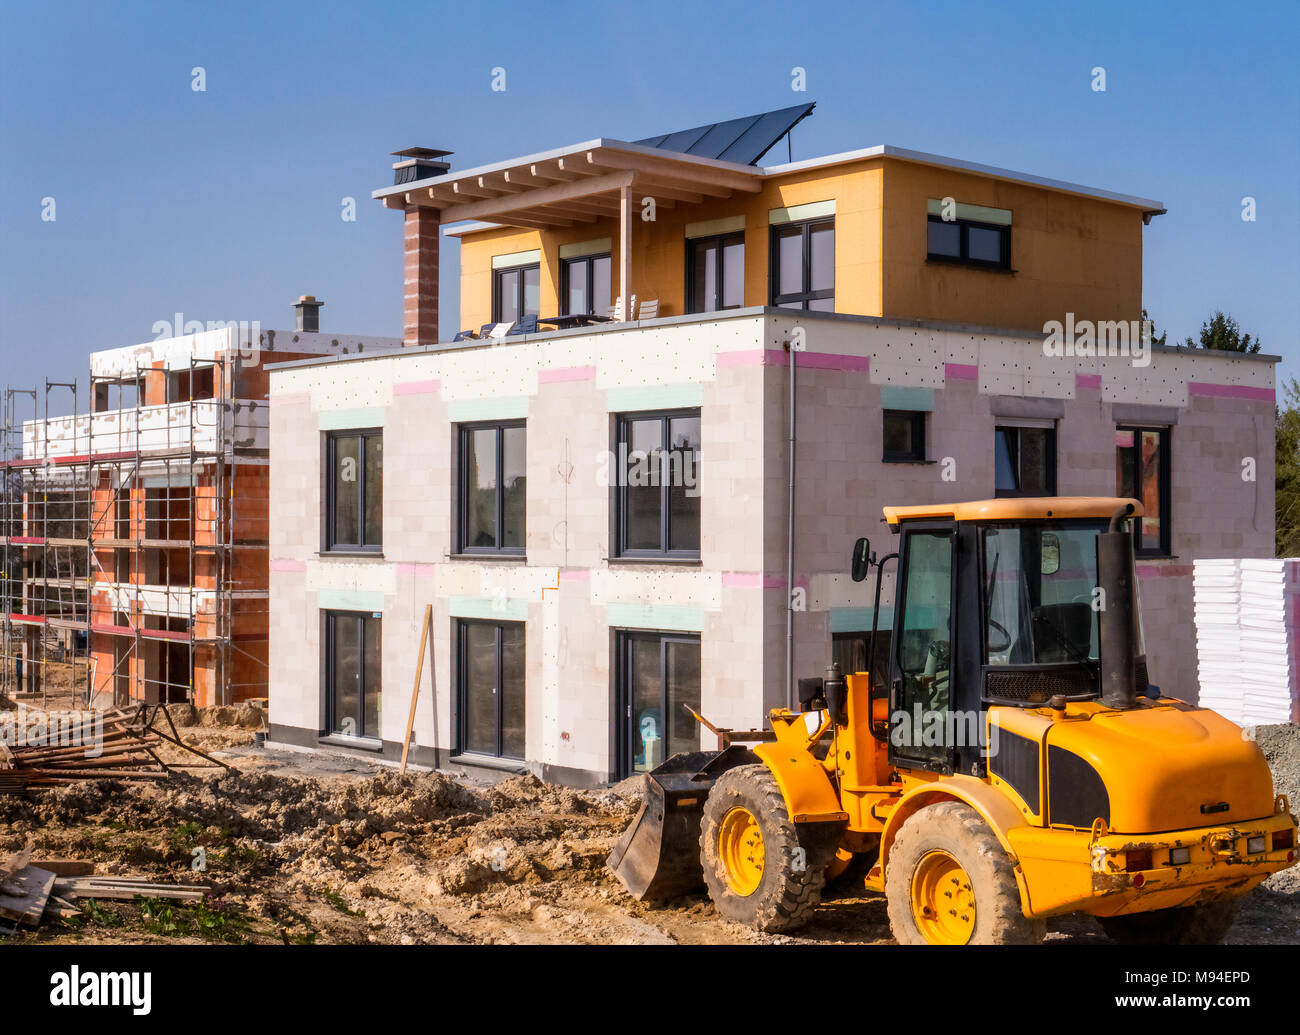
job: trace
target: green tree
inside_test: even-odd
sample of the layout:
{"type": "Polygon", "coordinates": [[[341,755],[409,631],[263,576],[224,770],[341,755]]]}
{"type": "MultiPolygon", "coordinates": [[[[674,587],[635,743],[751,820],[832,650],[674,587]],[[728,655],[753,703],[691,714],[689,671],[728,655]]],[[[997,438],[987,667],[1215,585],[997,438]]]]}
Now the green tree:
{"type": "Polygon", "coordinates": [[[1275,407],[1275,515],[1275,543],[1277,557],[1300,556],[1300,386],[1293,377],[1284,388],[1285,407],[1275,407]]]}
{"type": "Polygon", "coordinates": [[[1164,346],[1166,343],[1167,333],[1156,334],[1157,329],[1153,319],[1144,307],[1142,310],[1142,322],[1149,323],[1150,331],[1150,344],[1157,346],[1164,346]]]}
{"type": "Polygon", "coordinates": [[[1189,337],[1185,340],[1188,347],[1253,354],[1261,352],[1261,343],[1249,334],[1242,334],[1239,326],[1233,317],[1217,309],[1210,319],[1202,324],[1198,342],[1189,337]]]}

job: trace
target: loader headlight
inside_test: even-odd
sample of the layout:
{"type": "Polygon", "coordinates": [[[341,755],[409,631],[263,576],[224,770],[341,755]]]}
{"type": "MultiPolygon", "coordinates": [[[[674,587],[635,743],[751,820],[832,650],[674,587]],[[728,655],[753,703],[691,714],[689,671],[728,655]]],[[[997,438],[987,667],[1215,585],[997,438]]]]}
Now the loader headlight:
{"type": "Polygon", "coordinates": [[[1261,834],[1253,837],[1249,837],[1247,841],[1247,853],[1251,854],[1264,853],[1267,849],[1267,839],[1265,835],[1261,834]]]}
{"type": "Polygon", "coordinates": [[[1169,858],[1169,863],[1174,866],[1187,865],[1190,861],[1190,848],[1186,847],[1179,847],[1170,849],[1169,858]]]}

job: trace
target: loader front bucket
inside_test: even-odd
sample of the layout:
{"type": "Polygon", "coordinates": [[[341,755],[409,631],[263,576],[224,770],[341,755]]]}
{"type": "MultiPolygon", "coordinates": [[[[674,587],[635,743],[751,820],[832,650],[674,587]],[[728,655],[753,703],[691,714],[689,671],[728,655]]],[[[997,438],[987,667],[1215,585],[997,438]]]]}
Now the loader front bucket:
{"type": "Polygon", "coordinates": [[[747,749],[732,747],[722,751],[676,754],[646,775],[646,788],[640,810],[608,857],[606,863],[636,900],[660,901],[687,894],[704,886],[699,844],[702,813],[707,793],[719,775],[732,767],[755,759],[747,749]]]}

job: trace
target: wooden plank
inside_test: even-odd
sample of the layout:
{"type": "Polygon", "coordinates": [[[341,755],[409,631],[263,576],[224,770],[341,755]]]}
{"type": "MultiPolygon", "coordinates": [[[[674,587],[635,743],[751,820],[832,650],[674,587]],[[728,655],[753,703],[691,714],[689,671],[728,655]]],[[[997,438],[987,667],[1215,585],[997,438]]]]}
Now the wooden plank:
{"type": "Polygon", "coordinates": [[[408,755],[415,720],[417,703],[432,619],[432,605],[427,603],[420,638],[417,667],[403,746],[399,775],[405,774],[408,755]]]}
{"type": "Polygon", "coordinates": [[[51,895],[57,878],[54,873],[29,865],[9,879],[0,889],[0,916],[24,926],[38,927],[47,902],[51,895]]]}
{"type": "Polygon", "coordinates": [[[34,860],[31,865],[54,873],[61,878],[88,876],[94,874],[94,863],[88,860],[66,859],[52,859],[48,860],[34,860]]]}

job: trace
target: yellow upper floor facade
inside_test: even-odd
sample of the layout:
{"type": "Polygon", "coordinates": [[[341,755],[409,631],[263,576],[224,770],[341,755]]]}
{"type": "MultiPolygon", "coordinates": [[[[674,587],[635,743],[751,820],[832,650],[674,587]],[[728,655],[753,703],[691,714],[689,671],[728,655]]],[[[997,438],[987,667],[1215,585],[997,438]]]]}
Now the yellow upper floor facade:
{"type": "Polygon", "coordinates": [[[851,313],[1036,330],[1072,311],[1078,319],[1137,320],[1142,306],[1142,229],[1149,206],[881,154],[812,168],[767,171],[759,191],[666,206],[662,198],[632,206],[630,292],[620,282],[620,219],[610,216],[564,228],[474,227],[461,231],[460,326],[474,328],[531,313],[542,318],[585,311],[602,315],[619,295],[658,301],[659,317],[745,306],[782,305],[851,313]]]}

